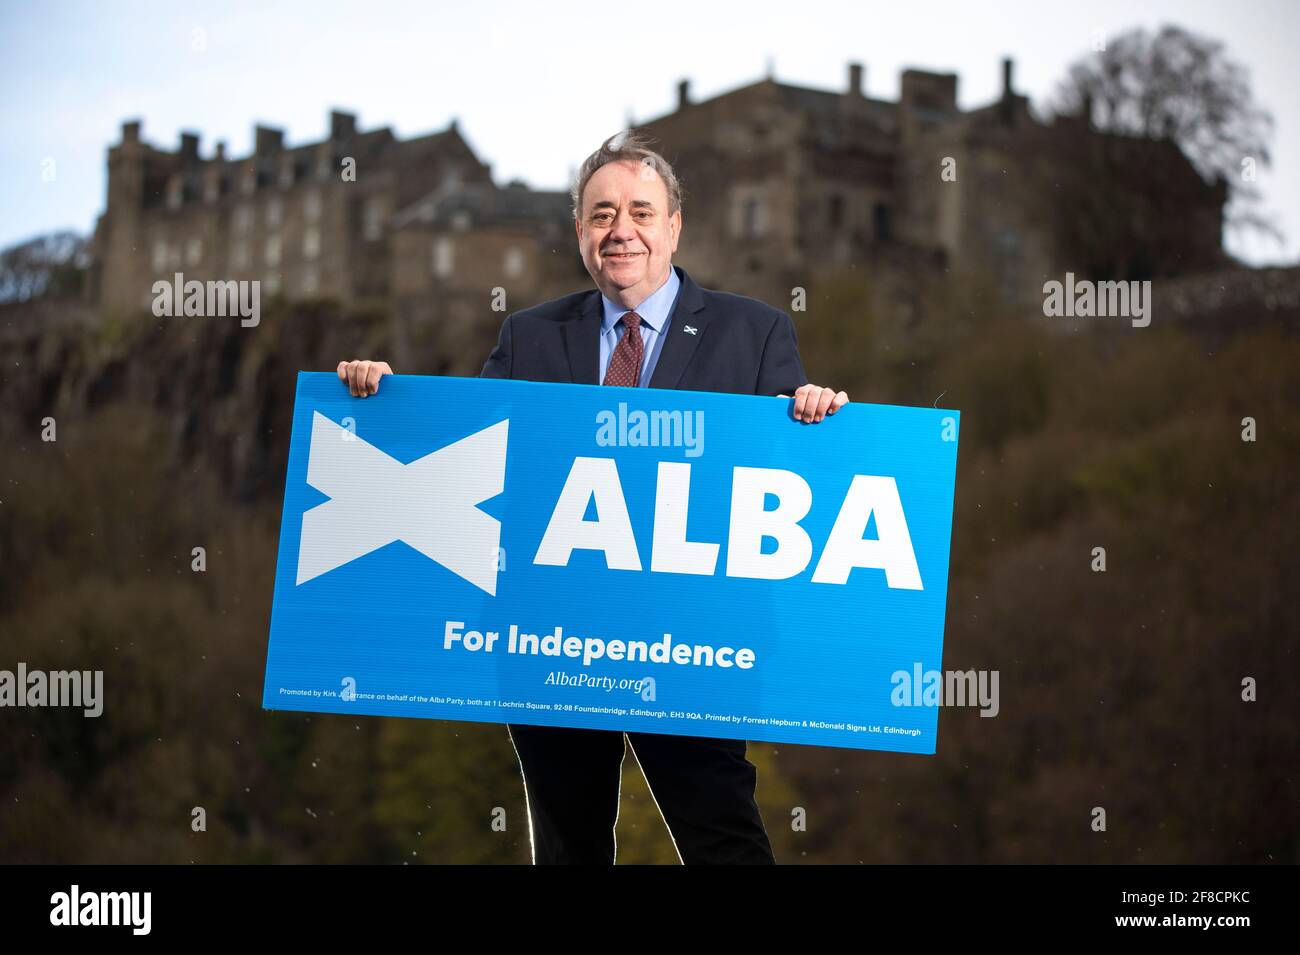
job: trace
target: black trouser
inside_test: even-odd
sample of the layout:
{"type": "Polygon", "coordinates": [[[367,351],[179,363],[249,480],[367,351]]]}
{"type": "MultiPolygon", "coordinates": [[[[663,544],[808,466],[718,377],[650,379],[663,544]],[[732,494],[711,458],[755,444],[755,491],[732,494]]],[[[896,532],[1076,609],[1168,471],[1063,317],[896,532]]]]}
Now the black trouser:
{"type": "MultiPolygon", "coordinates": [[[[746,758],[746,742],[739,740],[632,732],[626,733],[683,864],[774,864],[774,857],[755,799],[756,769],[746,758]]],[[[613,864],[615,859],[615,825],[619,802],[624,732],[510,724],[506,725],[521,764],[529,813],[534,864],[613,864]]]]}

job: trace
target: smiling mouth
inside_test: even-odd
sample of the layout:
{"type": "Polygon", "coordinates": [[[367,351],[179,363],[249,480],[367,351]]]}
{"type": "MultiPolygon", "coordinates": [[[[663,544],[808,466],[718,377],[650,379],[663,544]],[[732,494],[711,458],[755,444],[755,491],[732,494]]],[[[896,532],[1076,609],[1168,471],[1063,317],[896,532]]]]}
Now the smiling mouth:
{"type": "Polygon", "coordinates": [[[603,257],[619,260],[628,260],[644,253],[636,252],[634,253],[606,253],[603,257]]]}

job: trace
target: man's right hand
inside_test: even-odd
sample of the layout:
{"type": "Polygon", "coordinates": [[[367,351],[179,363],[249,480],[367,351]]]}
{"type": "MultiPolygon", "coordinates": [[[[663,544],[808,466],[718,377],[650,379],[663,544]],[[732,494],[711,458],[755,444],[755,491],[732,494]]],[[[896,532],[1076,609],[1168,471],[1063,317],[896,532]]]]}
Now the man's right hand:
{"type": "Polygon", "coordinates": [[[340,361],[336,373],[346,385],[353,396],[366,397],[377,392],[380,378],[385,374],[394,374],[387,362],[367,360],[340,361]]]}

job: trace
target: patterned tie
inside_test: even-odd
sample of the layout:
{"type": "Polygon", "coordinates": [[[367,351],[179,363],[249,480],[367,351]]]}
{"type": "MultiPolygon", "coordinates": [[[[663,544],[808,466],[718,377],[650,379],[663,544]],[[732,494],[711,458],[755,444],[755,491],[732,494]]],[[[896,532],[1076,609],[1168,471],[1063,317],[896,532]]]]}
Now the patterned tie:
{"type": "Polygon", "coordinates": [[[640,332],[641,317],[634,311],[628,311],[621,320],[625,327],[624,333],[610,359],[603,385],[609,385],[634,387],[638,385],[642,363],[644,346],[640,332]]]}

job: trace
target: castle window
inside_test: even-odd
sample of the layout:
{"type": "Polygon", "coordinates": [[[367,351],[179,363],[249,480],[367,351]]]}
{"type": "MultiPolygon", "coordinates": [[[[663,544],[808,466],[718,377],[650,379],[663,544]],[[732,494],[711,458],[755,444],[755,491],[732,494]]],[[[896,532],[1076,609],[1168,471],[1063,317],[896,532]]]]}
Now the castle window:
{"type": "Polygon", "coordinates": [[[273,268],[279,265],[281,254],[281,244],[279,235],[271,235],[267,240],[265,248],[265,264],[273,268]]]}
{"type": "Polygon", "coordinates": [[[995,271],[999,289],[999,295],[1003,303],[1013,304],[1019,301],[1020,269],[1020,249],[1021,243],[1019,233],[1010,227],[1004,227],[997,235],[994,242],[995,256],[995,271]]]}
{"type": "Polygon", "coordinates": [[[200,238],[196,237],[190,237],[186,244],[186,262],[187,266],[194,266],[198,265],[202,258],[202,242],[200,238]]]}
{"type": "Polygon", "coordinates": [[[434,240],[432,251],[433,274],[441,278],[446,278],[452,275],[454,268],[454,241],[447,237],[440,237],[434,240]]]}
{"type": "Polygon", "coordinates": [[[306,259],[314,259],[319,255],[320,249],[320,234],[318,229],[314,227],[309,227],[304,231],[303,242],[303,254],[306,259]]]}
{"type": "Polygon", "coordinates": [[[180,175],[173,175],[168,182],[166,196],[166,203],[168,208],[174,210],[180,208],[183,200],[183,183],[180,175]]]}
{"type": "Polygon", "coordinates": [[[278,197],[274,197],[267,203],[266,210],[266,225],[268,229],[279,229],[282,219],[282,202],[278,197]]]}
{"type": "Polygon", "coordinates": [[[741,236],[748,238],[757,238],[762,237],[765,227],[762,202],[760,198],[752,196],[744,199],[742,207],[741,236]]]}
{"type": "Polygon", "coordinates": [[[153,242],[152,257],[152,267],[155,272],[160,272],[167,268],[168,264],[168,251],[167,244],[163,239],[158,239],[153,242]]]}
{"type": "Polygon", "coordinates": [[[525,262],[523,250],[516,246],[510,246],[505,251],[503,264],[505,273],[508,278],[515,278],[522,274],[525,262]]]}
{"type": "Polygon", "coordinates": [[[844,215],[844,201],[843,196],[836,194],[831,194],[829,202],[829,225],[833,228],[838,228],[843,225],[844,215]]]}
{"type": "Polygon", "coordinates": [[[305,196],[303,209],[304,217],[307,222],[315,222],[319,220],[322,206],[321,197],[319,189],[313,188],[305,196]]]}
{"type": "Polygon", "coordinates": [[[370,197],[365,202],[363,208],[363,238],[367,241],[375,241],[382,237],[384,208],[380,197],[370,197]]]}
{"type": "Polygon", "coordinates": [[[248,243],[243,240],[238,240],[232,244],[231,251],[231,257],[232,267],[237,270],[242,271],[248,269],[250,265],[250,260],[248,243]]]}
{"type": "Polygon", "coordinates": [[[877,202],[873,207],[873,231],[875,239],[882,242],[889,241],[892,236],[891,219],[889,206],[882,202],[877,202]]]}
{"type": "Polygon", "coordinates": [[[251,207],[247,205],[241,205],[235,210],[234,221],[234,230],[236,233],[245,234],[251,231],[253,223],[253,212],[251,207]]]}
{"type": "Polygon", "coordinates": [[[318,271],[314,266],[310,266],[303,271],[301,283],[301,291],[303,295],[313,295],[318,291],[319,281],[319,275],[318,271]]]}
{"type": "Polygon", "coordinates": [[[268,295],[276,295],[280,290],[280,275],[277,273],[268,273],[262,283],[264,285],[268,295]]]}

